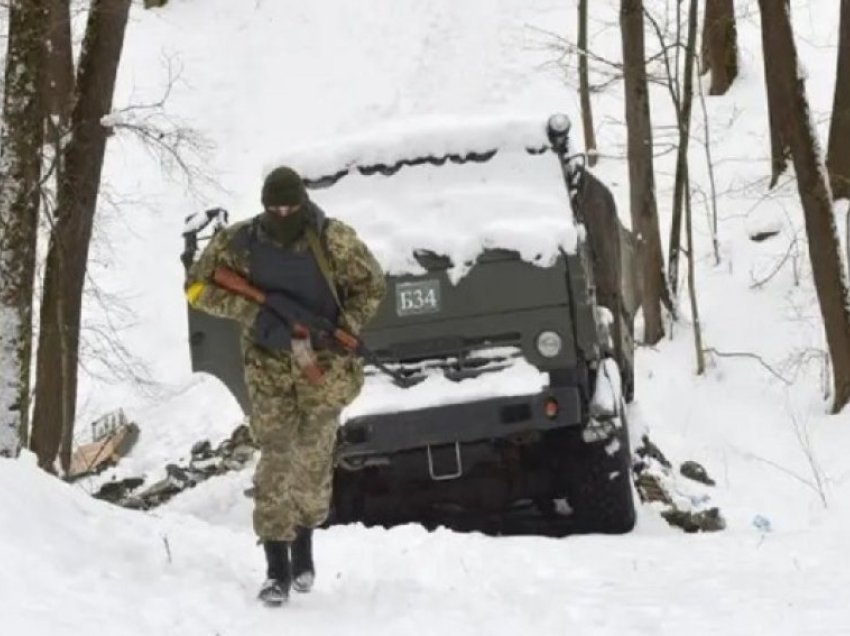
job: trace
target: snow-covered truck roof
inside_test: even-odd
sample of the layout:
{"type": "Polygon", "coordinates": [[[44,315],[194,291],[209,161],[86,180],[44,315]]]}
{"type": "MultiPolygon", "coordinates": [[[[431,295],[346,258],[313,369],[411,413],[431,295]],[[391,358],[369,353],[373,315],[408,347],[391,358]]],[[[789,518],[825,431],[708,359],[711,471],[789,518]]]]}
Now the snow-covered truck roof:
{"type": "Polygon", "coordinates": [[[530,119],[482,119],[434,118],[390,125],[374,131],[287,153],[266,167],[266,173],[281,164],[296,168],[312,188],[311,197],[331,215],[353,226],[372,249],[386,271],[391,274],[416,274],[424,271],[414,257],[415,251],[426,250],[448,257],[454,264],[449,274],[453,281],[459,280],[482,251],[493,247],[517,251],[524,260],[544,266],[552,264],[561,250],[573,253],[578,238],[560,165],[549,147],[545,117],[530,119]]]}

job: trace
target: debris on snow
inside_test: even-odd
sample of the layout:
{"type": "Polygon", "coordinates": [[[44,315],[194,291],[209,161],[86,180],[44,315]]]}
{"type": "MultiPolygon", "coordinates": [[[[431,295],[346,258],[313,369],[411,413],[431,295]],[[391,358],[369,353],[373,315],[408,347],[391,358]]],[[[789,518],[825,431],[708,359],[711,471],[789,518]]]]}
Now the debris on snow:
{"type": "MultiPolygon", "coordinates": [[[[710,506],[710,498],[705,492],[696,492],[693,484],[679,479],[671,464],[659,449],[644,434],[641,446],[636,449],[633,467],[635,475],[635,484],[639,497],[644,504],[653,504],[660,514],[671,526],[680,528],[688,533],[699,532],[713,532],[725,529],[726,525],[725,520],[717,507],[710,506]]],[[[703,475],[707,480],[711,481],[704,469],[697,462],[689,461],[683,464],[682,469],[695,476],[703,475]]]]}
{"type": "Polygon", "coordinates": [[[715,486],[716,482],[709,476],[705,468],[700,464],[694,461],[685,461],[680,467],[680,473],[684,476],[690,479],[709,486],[715,486]]]}
{"type": "Polygon", "coordinates": [[[717,506],[709,509],[697,512],[680,510],[673,508],[661,512],[661,516],[672,526],[682,528],[686,533],[707,532],[712,532],[724,530],[726,526],[725,521],[721,515],[717,506]]]}
{"type": "Polygon", "coordinates": [[[764,533],[768,533],[773,531],[772,525],[770,520],[762,515],[756,515],[754,518],[752,523],[754,527],[764,533]]]}
{"type": "Polygon", "coordinates": [[[672,468],[672,464],[667,459],[657,446],[652,442],[647,435],[644,435],[641,440],[641,444],[635,451],[636,456],[642,459],[653,459],[668,469],[672,468]]]}
{"type": "Polygon", "coordinates": [[[85,476],[95,474],[116,463],[130,452],[139,438],[140,430],[137,424],[128,420],[123,410],[119,409],[100,418],[92,424],[92,441],[77,448],[72,455],[71,462],[67,477],[72,480],[85,476]]]}
{"type": "Polygon", "coordinates": [[[190,452],[191,458],[187,465],[181,466],[173,463],[166,466],[166,476],[141,492],[134,492],[145,482],[144,477],[134,477],[105,483],[94,496],[127,508],[148,510],[166,502],[176,495],[214,476],[243,469],[251,462],[256,452],[256,448],[247,426],[241,425],[234,430],[230,437],[219,444],[215,449],[208,440],[195,443],[190,452]]]}

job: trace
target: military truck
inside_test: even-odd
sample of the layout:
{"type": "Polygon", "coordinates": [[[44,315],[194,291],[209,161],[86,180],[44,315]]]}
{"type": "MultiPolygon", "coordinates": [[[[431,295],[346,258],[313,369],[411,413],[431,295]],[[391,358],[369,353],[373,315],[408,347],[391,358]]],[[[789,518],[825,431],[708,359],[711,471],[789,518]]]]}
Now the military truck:
{"type": "MultiPolygon", "coordinates": [[[[362,406],[349,408],[339,429],[331,522],[389,526],[410,522],[497,533],[531,533],[557,536],[578,532],[624,533],[635,524],[629,436],[624,405],[634,392],[632,323],[639,292],[632,278],[633,240],[618,220],[611,193],[569,149],[570,118],[560,114],[532,125],[535,134],[525,137],[478,130],[466,148],[462,139],[448,150],[425,142],[423,150],[408,141],[383,154],[361,140],[359,152],[336,152],[342,163],[292,159],[287,162],[301,171],[314,199],[333,191],[349,180],[375,197],[376,188],[404,177],[403,192],[419,182],[431,193],[443,171],[455,171],[441,204],[458,192],[458,183],[492,181],[502,197],[504,180],[528,181],[544,172],[559,214],[576,228],[573,244],[560,246],[545,259],[512,247],[509,232],[502,246],[492,236],[464,264],[412,238],[393,245],[409,250],[410,272],[391,265],[386,275],[388,292],[374,319],[360,336],[379,361],[408,380],[398,387],[368,366],[362,406]],[[492,179],[499,157],[511,153],[516,162],[492,179]]],[[[231,390],[245,411],[250,413],[235,324],[189,309],[189,336],[193,369],[215,375],[231,390]]],[[[227,224],[224,210],[213,210],[191,220],[185,232],[184,265],[192,264],[205,226],[227,224]]],[[[537,226],[534,196],[518,210],[531,232],[537,226]]],[[[414,210],[396,209],[396,214],[414,224],[421,221],[414,210]]],[[[453,217],[473,212],[468,197],[453,217]]],[[[348,195],[326,210],[335,217],[348,195]]]]}

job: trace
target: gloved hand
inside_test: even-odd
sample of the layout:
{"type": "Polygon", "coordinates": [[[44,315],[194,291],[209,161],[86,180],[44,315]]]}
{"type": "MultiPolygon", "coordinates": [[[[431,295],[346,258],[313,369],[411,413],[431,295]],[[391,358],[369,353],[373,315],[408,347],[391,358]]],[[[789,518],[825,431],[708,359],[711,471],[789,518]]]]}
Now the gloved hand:
{"type": "Polygon", "coordinates": [[[326,331],[322,331],[312,335],[311,339],[314,349],[328,351],[337,355],[347,355],[352,353],[346,349],[334,338],[332,334],[326,331]]]}
{"type": "Polygon", "coordinates": [[[262,306],[257,315],[253,327],[253,340],[259,346],[272,352],[291,351],[292,332],[289,324],[276,315],[274,311],[266,306],[262,306]]]}

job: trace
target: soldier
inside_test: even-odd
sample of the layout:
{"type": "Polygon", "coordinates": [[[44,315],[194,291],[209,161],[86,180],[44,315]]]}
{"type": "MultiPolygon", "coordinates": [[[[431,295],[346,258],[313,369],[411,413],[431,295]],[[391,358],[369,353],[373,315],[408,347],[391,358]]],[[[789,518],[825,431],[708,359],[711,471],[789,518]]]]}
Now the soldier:
{"type": "Polygon", "coordinates": [[[263,213],[218,232],[189,272],[185,293],[192,307],[214,315],[235,320],[241,324],[244,372],[252,407],[251,430],[261,454],[254,478],[253,528],[264,548],[267,564],[267,578],[259,593],[259,599],[268,605],[279,605],[288,600],[290,587],[303,593],[311,589],[315,574],[312,556],[312,530],[326,519],[330,504],[334,449],[339,412],[359,394],[363,381],[362,361],[316,342],[311,343],[323,378],[317,382],[302,371],[293,353],[293,328],[281,316],[301,307],[355,334],[371,319],[385,292],[385,282],[380,266],[350,226],[329,217],[309,199],[302,178],[290,168],[280,166],[268,175],[262,189],[263,213]],[[233,270],[267,293],[262,306],[217,286],[211,277],[220,265],[233,270]]]}

